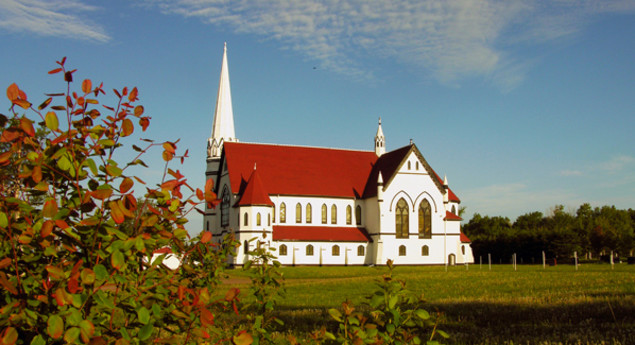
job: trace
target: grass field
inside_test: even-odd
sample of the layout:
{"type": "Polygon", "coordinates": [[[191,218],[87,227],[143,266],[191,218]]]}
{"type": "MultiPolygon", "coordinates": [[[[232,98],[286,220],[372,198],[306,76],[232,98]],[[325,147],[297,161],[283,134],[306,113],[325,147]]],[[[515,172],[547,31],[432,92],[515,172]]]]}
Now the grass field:
{"type": "MultiPolygon", "coordinates": [[[[430,311],[440,311],[444,316],[442,328],[452,336],[449,343],[458,344],[635,344],[635,266],[623,264],[612,266],[605,264],[584,264],[576,271],[574,266],[561,265],[544,269],[540,266],[519,265],[516,272],[511,265],[493,265],[491,272],[487,266],[471,265],[467,271],[464,265],[446,268],[435,266],[413,267],[395,267],[395,277],[406,281],[408,288],[424,295],[430,311]]],[[[299,334],[316,329],[319,325],[331,322],[326,309],[340,306],[346,298],[358,305],[375,289],[375,280],[388,270],[384,267],[283,267],[287,297],[279,303],[279,316],[299,334]]],[[[249,284],[242,279],[244,271],[230,271],[233,283],[246,291],[249,284]]]]}

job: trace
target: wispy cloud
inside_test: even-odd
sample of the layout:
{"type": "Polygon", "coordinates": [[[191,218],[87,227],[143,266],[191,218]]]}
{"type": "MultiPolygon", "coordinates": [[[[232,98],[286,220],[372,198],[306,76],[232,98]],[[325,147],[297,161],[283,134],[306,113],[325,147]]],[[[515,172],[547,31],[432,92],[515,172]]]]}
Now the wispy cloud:
{"type": "Polygon", "coordinates": [[[635,157],[630,156],[626,155],[619,155],[613,157],[606,161],[599,164],[598,168],[608,173],[616,173],[621,171],[635,164],[635,157]]]}
{"type": "Polygon", "coordinates": [[[371,78],[375,69],[364,65],[360,57],[367,56],[396,61],[414,68],[446,84],[457,85],[466,77],[482,77],[507,92],[522,83],[533,62],[525,56],[514,56],[513,47],[519,44],[538,45],[572,36],[584,29],[586,25],[600,14],[635,12],[635,2],[630,0],[606,1],[556,1],[528,0],[524,1],[472,0],[447,1],[443,0],[378,0],[374,1],[358,0],[337,1],[321,0],[274,0],[263,2],[240,0],[229,2],[218,0],[146,0],[146,4],[157,5],[166,13],[199,18],[206,23],[224,27],[238,33],[251,34],[281,42],[285,48],[294,50],[319,63],[320,67],[358,78],[371,78]]]}
{"type": "Polygon", "coordinates": [[[87,5],[77,0],[0,0],[0,29],[12,32],[28,32],[43,36],[62,37],[102,42],[110,41],[110,37],[101,26],[86,20],[86,13],[96,11],[97,7],[87,5]]]}
{"type": "Polygon", "coordinates": [[[562,176],[568,177],[573,176],[582,176],[583,174],[581,171],[577,170],[562,170],[564,171],[560,171],[559,175],[562,176]]]}

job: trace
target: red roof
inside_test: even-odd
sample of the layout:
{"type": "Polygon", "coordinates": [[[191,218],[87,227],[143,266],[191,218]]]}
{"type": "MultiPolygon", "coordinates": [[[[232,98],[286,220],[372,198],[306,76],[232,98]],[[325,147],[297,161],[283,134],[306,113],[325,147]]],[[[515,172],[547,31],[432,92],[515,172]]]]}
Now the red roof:
{"type": "Polygon", "coordinates": [[[463,220],[462,218],[449,211],[446,211],[446,217],[443,219],[446,220],[459,221],[463,220]]]}
{"type": "Polygon", "coordinates": [[[370,237],[364,228],[350,227],[337,227],[315,226],[279,226],[273,225],[273,240],[280,241],[322,241],[345,242],[368,242],[372,241],[370,237]]]}
{"type": "MultiPolygon", "coordinates": [[[[362,151],[324,148],[229,142],[224,142],[224,158],[226,162],[232,191],[241,195],[245,192],[255,164],[264,190],[269,195],[295,195],[366,198],[375,196],[377,192],[377,178],[380,171],[385,183],[390,180],[414,146],[410,145],[388,152],[378,158],[374,151],[362,151]]],[[[449,201],[460,202],[457,196],[449,189],[449,201]]],[[[443,182],[433,170],[442,187],[443,182]]]]}
{"type": "Polygon", "coordinates": [[[460,235],[460,241],[463,243],[471,243],[471,241],[465,234],[461,232],[460,235]]]}
{"type": "Polygon", "coordinates": [[[264,189],[260,180],[258,170],[254,169],[247,183],[239,201],[235,204],[240,206],[253,205],[260,205],[275,206],[264,189]]]}
{"type": "Polygon", "coordinates": [[[242,194],[246,183],[246,179],[250,176],[255,163],[262,183],[268,194],[301,195],[343,197],[361,197],[365,185],[371,170],[377,158],[375,152],[306,147],[224,142],[224,152],[232,191],[242,194]]]}

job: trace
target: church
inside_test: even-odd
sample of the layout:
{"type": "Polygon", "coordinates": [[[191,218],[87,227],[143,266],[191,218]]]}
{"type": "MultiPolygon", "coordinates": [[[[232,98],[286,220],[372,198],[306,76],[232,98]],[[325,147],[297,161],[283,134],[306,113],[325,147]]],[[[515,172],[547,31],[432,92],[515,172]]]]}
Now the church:
{"type": "Polygon", "coordinates": [[[249,250],[257,246],[271,247],[282,265],[384,265],[389,258],[397,265],[452,265],[474,262],[469,240],[461,231],[461,219],[458,215],[460,200],[449,187],[447,178],[441,179],[428,163],[414,143],[388,152],[380,118],[372,149],[368,151],[285,145],[239,142],[235,134],[226,45],[223,52],[219,86],[211,134],[207,144],[207,158],[206,179],[212,178],[220,203],[213,208],[205,208],[204,229],[212,232],[215,241],[220,241],[225,234],[233,233],[241,245],[230,260],[231,265],[241,265],[249,259],[249,250]]]}

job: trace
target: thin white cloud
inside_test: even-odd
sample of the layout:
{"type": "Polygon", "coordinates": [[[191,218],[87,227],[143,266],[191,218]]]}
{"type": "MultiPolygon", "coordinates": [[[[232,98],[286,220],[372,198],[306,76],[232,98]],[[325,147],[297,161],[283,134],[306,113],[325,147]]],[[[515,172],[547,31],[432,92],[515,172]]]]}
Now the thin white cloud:
{"type": "Polygon", "coordinates": [[[630,156],[626,155],[619,155],[613,157],[606,161],[599,164],[598,168],[608,173],[616,173],[621,171],[635,164],[635,157],[630,156]]]}
{"type": "Polygon", "coordinates": [[[570,177],[571,176],[582,176],[583,174],[581,171],[577,170],[564,170],[560,172],[560,176],[570,177]]]}
{"type": "Polygon", "coordinates": [[[459,84],[463,78],[483,77],[507,92],[522,82],[532,63],[526,56],[514,56],[512,47],[519,44],[538,45],[572,36],[584,29],[586,25],[600,14],[611,13],[634,13],[635,2],[631,0],[599,1],[577,1],[557,0],[548,2],[540,0],[451,0],[348,0],[344,1],[328,0],[273,0],[262,2],[243,0],[228,2],[220,0],[145,0],[149,6],[158,6],[166,13],[198,18],[205,22],[239,33],[249,34],[281,42],[286,49],[294,50],[319,63],[321,68],[362,79],[372,77],[374,68],[363,65],[361,57],[370,56],[398,62],[412,67],[446,84],[459,84]]]}
{"type": "Polygon", "coordinates": [[[108,42],[111,38],[102,27],[85,19],[89,17],[85,13],[96,11],[97,7],[87,5],[77,0],[0,0],[0,30],[15,32],[28,32],[43,36],[61,37],[101,42],[108,42]]]}

